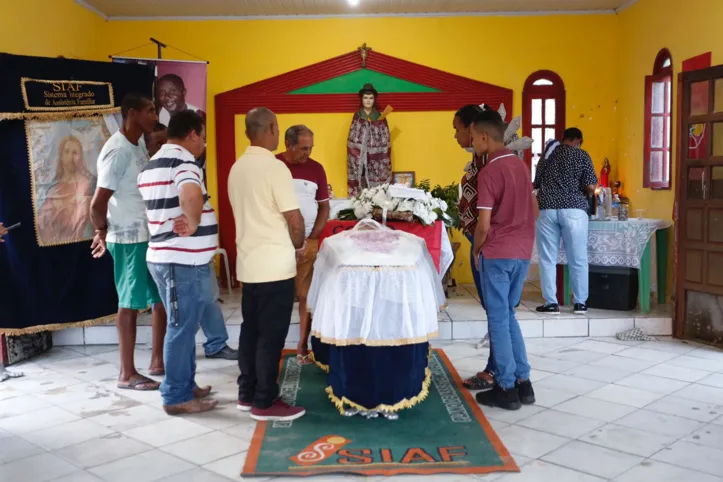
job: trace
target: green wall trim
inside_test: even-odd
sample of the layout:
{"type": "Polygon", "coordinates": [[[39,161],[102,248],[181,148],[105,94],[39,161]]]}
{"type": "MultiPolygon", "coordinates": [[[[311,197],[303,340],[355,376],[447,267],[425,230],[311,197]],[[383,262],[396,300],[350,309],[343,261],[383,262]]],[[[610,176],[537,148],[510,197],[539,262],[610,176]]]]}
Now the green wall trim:
{"type": "Polygon", "coordinates": [[[372,83],[379,93],[416,93],[439,92],[439,90],[420,84],[401,79],[374,71],[369,69],[362,69],[344,75],[289,92],[289,94],[297,95],[312,94],[343,94],[356,93],[367,83],[372,83]]]}

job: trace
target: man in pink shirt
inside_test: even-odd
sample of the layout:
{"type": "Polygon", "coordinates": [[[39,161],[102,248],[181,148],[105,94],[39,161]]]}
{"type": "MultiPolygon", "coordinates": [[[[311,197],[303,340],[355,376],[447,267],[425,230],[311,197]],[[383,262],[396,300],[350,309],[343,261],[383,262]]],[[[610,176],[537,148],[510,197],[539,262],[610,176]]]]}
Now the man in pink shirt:
{"type": "Polygon", "coordinates": [[[473,255],[477,256],[480,276],[480,284],[483,291],[489,326],[490,344],[494,347],[493,356],[496,368],[495,378],[496,384],[492,390],[478,393],[476,399],[481,404],[515,411],[523,404],[531,404],[535,402],[534,392],[529,378],[530,370],[523,338],[515,313],[515,306],[519,301],[528,271],[535,235],[535,220],[537,216],[537,202],[532,193],[531,177],[528,166],[504,145],[504,124],[499,114],[491,110],[484,110],[476,119],[471,128],[472,144],[478,156],[487,156],[486,168],[478,174],[478,201],[479,217],[474,236],[473,255]]]}

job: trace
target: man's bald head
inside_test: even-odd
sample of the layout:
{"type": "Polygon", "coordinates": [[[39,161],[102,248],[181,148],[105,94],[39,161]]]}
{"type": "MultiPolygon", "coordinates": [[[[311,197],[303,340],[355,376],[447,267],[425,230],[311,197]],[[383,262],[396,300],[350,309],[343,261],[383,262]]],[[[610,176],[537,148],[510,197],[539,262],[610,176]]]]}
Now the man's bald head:
{"type": "Polygon", "coordinates": [[[279,131],[276,116],[270,109],[263,107],[257,107],[248,112],[245,120],[246,134],[252,145],[262,147],[272,151],[277,149],[279,140],[279,131]]]}

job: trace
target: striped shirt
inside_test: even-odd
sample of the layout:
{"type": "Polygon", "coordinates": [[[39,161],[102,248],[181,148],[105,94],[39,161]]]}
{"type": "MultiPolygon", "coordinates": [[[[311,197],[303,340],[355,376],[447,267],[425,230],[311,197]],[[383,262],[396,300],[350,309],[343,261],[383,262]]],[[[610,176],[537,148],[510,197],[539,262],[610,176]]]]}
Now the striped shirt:
{"type": "Polygon", "coordinates": [[[215,213],[208,201],[208,195],[203,182],[203,173],[196,163],[193,155],[187,149],[175,144],[164,144],[138,176],[138,185],[146,207],[150,237],[149,248],[147,252],[147,261],[151,263],[193,265],[198,266],[208,264],[214,256],[218,246],[218,225],[215,213]],[[181,237],[173,231],[174,219],[183,215],[179,198],[179,189],[185,183],[195,183],[201,188],[204,198],[203,213],[197,230],[191,237],[181,237]]]}

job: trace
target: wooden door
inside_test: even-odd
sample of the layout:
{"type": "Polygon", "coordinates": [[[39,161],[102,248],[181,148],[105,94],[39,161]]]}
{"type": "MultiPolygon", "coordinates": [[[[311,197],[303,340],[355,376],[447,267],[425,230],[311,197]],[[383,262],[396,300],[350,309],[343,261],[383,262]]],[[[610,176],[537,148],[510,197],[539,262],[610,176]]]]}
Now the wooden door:
{"type": "Polygon", "coordinates": [[[686,337],[719,344],[723,342],[723,65],[683,74],[679,153],[680,167],[678,243],[677,249],[678,269],[676,292],[678,333],[686,337]]]}

